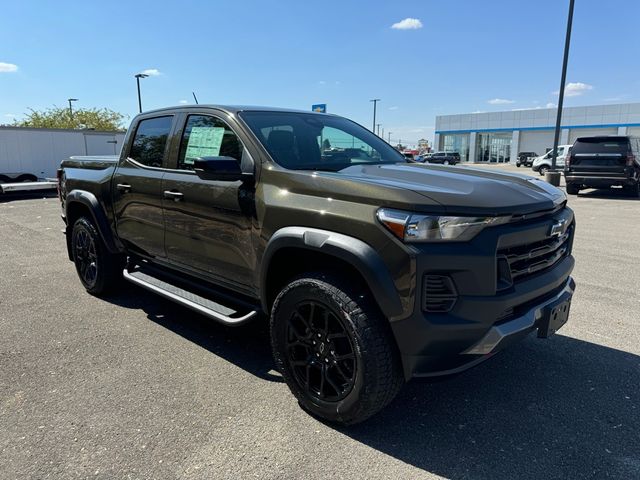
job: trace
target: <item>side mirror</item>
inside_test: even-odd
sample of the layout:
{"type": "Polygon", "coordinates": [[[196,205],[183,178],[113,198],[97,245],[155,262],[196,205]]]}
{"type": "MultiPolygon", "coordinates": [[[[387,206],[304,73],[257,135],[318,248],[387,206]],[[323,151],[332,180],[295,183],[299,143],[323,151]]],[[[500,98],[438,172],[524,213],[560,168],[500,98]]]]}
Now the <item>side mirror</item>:
{"type": "Polygon", "coordinates": [[[195,159],[194,164],[194,170],[199,177],[206,180],[223,181],[233,182],[241,179],[245,177],[242,172],[239,161],[234,158],[226,156],[209,156],[195,159]]]}

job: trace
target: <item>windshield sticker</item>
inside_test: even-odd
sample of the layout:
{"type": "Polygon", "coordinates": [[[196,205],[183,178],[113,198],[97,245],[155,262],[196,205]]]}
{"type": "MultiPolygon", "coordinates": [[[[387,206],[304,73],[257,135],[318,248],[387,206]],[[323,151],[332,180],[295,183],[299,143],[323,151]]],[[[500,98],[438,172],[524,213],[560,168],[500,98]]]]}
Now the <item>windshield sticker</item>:
{"type": "Polygon", "coordinates": [[[225,131],[225,127],[193,127],[190,133],[184,161],[185,164],[193,164],[196,158],[210,156],[218,156],[225,131]]]}

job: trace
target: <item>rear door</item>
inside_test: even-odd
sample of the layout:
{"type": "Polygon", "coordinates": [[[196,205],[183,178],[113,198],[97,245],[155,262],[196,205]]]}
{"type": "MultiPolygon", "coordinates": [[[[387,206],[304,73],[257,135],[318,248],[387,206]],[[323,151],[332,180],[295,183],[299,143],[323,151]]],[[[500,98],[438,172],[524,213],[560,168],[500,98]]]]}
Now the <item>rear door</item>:
{"type": "Polygon", "coordinates": [[[136,130],[130,143],[122,154],[111,184],[117,233],[120,239],[132,250],[148,257],[166,257],[164,245],[164,222],[162,206],[162,182],[174,117],[166,114],[161,116],[152,116],[141,119],[136,126],[136,130]]]}
{"type": "Polygon", "coordinates": [[[615,174],[624,174],[628,156],[630,155],[629,141],[628,137],[617,137],[582,137],[577,139],[572,148],[570,165],[569,167],[572,173],[577,174],[592,174],[595,176],[615,174]]]}
{"type": "Polygon", "coordinates": [[[193,170],[194,158],[205,156],[225,156],[235,158],[243,167],[243,171],[252,170],[253,162],[243,140],[229,122],[208,112],[194,113],[180,119],[181,140],[176,158],[171,158],[171,168],[164,176],[162,189],[164,193],[165,241],[168,260],[175,265],[212,278],[216,283],[242,290],[251,285],[256,261],[251,235],[254,212],[254,187],[242,181],[217,181],[201,179],[193,170]]]}

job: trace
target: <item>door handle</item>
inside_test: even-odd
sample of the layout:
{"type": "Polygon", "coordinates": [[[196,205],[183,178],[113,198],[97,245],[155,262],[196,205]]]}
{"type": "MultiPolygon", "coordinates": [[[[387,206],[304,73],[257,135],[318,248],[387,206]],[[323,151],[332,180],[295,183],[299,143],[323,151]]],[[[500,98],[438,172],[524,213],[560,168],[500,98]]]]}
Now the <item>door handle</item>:
{"type": "Polygon", "coordinates": [[[176,202],[178,202],[182,199],[184,195],[180,192],[176,191],[164,191],[164,197],[168,199],[172,199],[176,202]]]}
{"type": "Polygon", "coordinates": [[[119,191],[126,192],[131,190],[131,186],[130,184],[120,183],[116,185],[117,190],[119,191]]]}

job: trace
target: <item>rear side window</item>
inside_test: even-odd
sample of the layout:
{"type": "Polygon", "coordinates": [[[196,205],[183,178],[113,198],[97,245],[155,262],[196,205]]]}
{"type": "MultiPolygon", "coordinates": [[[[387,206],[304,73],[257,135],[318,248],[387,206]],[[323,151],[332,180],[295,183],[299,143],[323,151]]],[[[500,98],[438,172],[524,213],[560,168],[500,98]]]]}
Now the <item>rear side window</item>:
{"type": "Polygon", "coordinates": [[[572,149],[572,155],[581,154],[609,153],[626,155],[629,150],[629,140],[626,138],[616,138],[596,137],[590,138],[587,137],[576,140],[572,149]]]}
{"type": "Polygon", "coordinates": [[[141,164],[153,167],[162,167],[164,158],[167,141],[171,128],[173,116],[164,116],[142,120],[137,127],[133,143],[130,150],[129,157],[141,164]]]}

